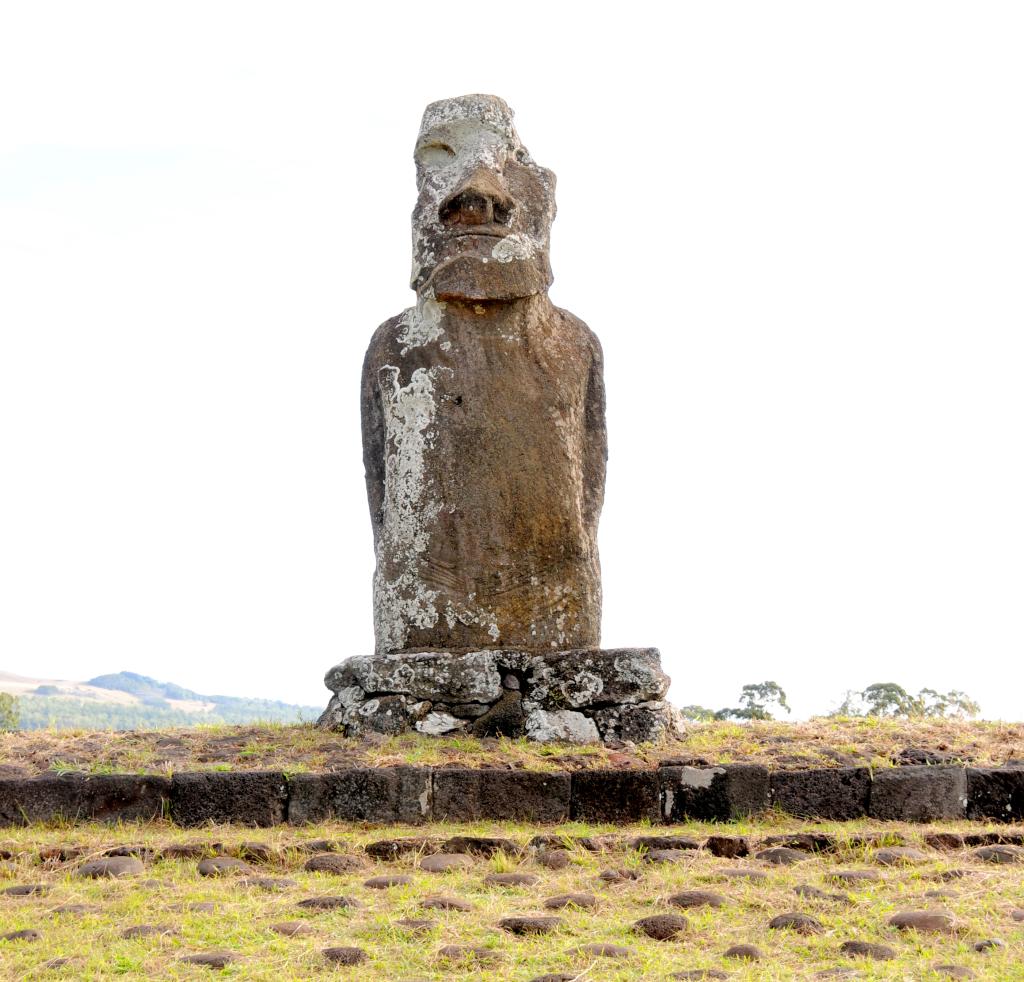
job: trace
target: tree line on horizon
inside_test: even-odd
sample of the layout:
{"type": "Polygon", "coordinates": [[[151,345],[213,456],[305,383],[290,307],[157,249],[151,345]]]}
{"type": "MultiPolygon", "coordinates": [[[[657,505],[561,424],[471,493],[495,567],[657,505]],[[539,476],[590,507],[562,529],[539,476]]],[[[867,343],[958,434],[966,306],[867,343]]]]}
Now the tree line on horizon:
{"type": "MultiPolygon", "coordinates": [[[[978,717],[980,705],[964,692],[957,690],[942,693],[930,688],[922,688],[915,696],[894,682],[872,683],[863,690],[847,690],[841,704],[831,713],[826,714],[826,718],[868,718],[910,719],[927,718],[967,719],[978,717]]],[[[779,711],[791,712],[786,693],[775,680],[743,685],[739,699],[740,706],[714,710],[698,705],[688,705],[680,709],[685,719],[698,722],[730,720],[735,721],[774,720],[779,711]]]]}

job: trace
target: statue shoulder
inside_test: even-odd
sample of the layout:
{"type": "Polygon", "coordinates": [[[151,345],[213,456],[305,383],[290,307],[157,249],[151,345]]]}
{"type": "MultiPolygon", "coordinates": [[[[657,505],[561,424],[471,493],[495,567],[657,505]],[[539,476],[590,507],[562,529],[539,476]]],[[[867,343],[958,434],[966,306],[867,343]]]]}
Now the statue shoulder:
{"type": "Polygon", "coordinates": [[[384,364],[393,363],[399,354],[400,348],[397,339],[397,335],[401,326],[415,308],[411,308],[386,320],[377,328],[372,336],[367,349],[364,361],[364,368],[377,367],[384,364]]]}
{"type": "Polygon", "coordinates": [[[575,338],[580,346],[590,351],[592,356],[599,361],[603,358],[601,342],[597,336],[583,320],[571,312],[562,308],[554,307],[562,321],[567,334],[575,338]]]}

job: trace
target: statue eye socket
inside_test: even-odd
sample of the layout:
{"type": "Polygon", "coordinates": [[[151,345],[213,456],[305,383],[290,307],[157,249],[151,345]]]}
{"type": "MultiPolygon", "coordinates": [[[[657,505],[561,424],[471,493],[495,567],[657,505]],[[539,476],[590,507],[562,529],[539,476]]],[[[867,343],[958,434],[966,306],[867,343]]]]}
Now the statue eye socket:
{"type": "Polygon", "coordinates": [[[439,142],[422,145],[417,152],[417,159],[420,164],[428,167],[445,165],[455,156],[455,152],[449,145],[439,142]]]}

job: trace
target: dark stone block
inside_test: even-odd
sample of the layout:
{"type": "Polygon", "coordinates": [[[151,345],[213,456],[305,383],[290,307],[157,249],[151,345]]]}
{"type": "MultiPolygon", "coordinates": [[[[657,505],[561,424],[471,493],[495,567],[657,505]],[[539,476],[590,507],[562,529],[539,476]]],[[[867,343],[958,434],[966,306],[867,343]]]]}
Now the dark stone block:
{"type": "Polygon", "coordinates": [[[768,808],[769,778],[767,769],[758,765],[737,764],[715,767],[663,767],[659,769],[661,802],[665,821],[699,820],[706,821],[728,821],[764,812],[768,808]]]}
{"type": "Polygon", "coordinates": [[[874,771],[869,798],[869,817],[892,821],[917,822],[963,818],[965,814],[967,784],[966,773],[963,767],[943,765],[912,765],[874,771]]]}
{"type": "Polygon", "coordinates": [[[433,774],[433,816],[435,820],[452,821],[501,820],[553,823],[566,820],[570,813],[571,779],[569,774],[521,771],[453,769],[436,769],[433,774]]]}
{"type": "Polygon", "coordinates": [[[289,779],[288,821],[293,824],[310,823],[329,820],[362,821],[381,823],[400,822],[410,824],[424,822],[430,815],[431,773],[429,768],[399,766],[384,768],[357,768],[326,774],[297,774],[289,779]]]}
{"type": "Polygon", "coordinates": [[[171,781],[166,777],[126,775],[76,775],[69,775],[0,781],[0,825],[20,825],[57,819],[74,820],[121,821],[150,820],[162,817],[170,795],[171,781]]]}
{"type": "Polygon", "coordinates": [[[267,827],[283,821],[287,802],[287,780],[282,772],[261,771],[257,772],[195,772],[175,774],[171,781],[170,816],[175,823],[184,826],[195,826],[210,823],[235,823],[267,827]]]}
{"type": "Polygon", "coordinates": [[[839,768],[798,771],[776,771],[771,774],[771,805],[793,816],[840,821],[863,817],[867,814],[870,793],[871,777],[869,768],[839,768]]]}
{"type": "Polygon", "coordinates": [[[570,817],[575,820],[617,823],[635,822],[643,820],[660,821],[659,794],[659,773],[654,771],[624,770],[616,771],[593,770],[573,772],[570,817]]]}
{"type": "Polygon", "coordinates": [[[1024,818],[1024,768],[1013,767],[1009,768],[968,768],[967,773],[967,817],[971,819],[988,819],[1000,821],[1018,821],[1024,818]]]}

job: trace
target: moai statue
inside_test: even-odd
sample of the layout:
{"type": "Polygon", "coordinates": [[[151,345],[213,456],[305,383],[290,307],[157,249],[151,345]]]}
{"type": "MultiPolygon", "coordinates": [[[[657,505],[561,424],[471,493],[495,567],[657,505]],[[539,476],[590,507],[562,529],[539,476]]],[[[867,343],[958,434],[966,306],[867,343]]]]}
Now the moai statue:
{"type": "Polygon", "coordinates": [[[370,342],[363,368],[361,389],[364,463],[376,554],[373,601],[376,653],[349,659],[327,673],[326,684],[335,694],[320,724],[355,734],[361,730],[527,734],[538,739],[650,739],[676,723],[663,697],[669,684],[656,649],[600,650],[601,584],[597,540],[607,458],[601,346],[584,322],[550,303],[549,233],[555,213],[555,174],[534,162],[514,129],[511,109],[497,96],[471,95],[432,103],[425,111],[415,151],[419,195],[412,217],[414,306],[380,326],[370,342]]]}

